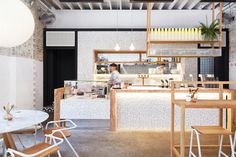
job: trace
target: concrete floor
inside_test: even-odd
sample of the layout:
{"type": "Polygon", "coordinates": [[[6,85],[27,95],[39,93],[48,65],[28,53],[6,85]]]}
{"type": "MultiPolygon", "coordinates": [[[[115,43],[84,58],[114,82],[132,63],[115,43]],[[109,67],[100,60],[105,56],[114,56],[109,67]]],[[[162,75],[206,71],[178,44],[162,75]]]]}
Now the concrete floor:
{"type": "MultiPolygon", "coordinates": [[[[80,157],[169,157],[170,155],[169,151],[170,141],[170,132],[109,132],[109,121],[103,120],[81,120],[77,122],[78,128],[72,131],[72,135],[69,139],[77,151],[80,157]]],[[[70,149],[67,144],[63,144],[61,152],[63,157],[74,157],[74,155],[70,149]]],[[[20,137],[26,147],[27,147],[33,144],[33,140],[32,135],[24,135],[20,137]]],[[[202,143],[207,144],[217,144],[217,137],[202,137],[202,143]]],[[[208,157],[217,156],[217,149],[208,149],[210,150],[202,149],[204,156],[208,157]]],[[[39,132],[38,138],[38,142],[43,141],[43,135],[39,132]]],[[[17,142],[17,148],[22,149],[21,143],[17,142]]],[[[225,150],[228,154],[229,149],[225,150]]],[[[187,138],[186,141],[190,141],[187,138]]],[[[186,157],[188,154],[186,152],[186,157]]],[[[58,155],[53,155],[55,157],[58,155]]],[[[188,152],[188,149],[185,150],[188,152]]],[[[18,141],[16,137],[16,141],[18,141]]]]}

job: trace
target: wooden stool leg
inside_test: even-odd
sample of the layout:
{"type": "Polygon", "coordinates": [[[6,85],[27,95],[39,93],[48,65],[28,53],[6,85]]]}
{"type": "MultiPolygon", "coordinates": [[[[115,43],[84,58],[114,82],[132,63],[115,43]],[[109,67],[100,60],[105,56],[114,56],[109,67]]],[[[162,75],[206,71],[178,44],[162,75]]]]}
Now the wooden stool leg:
{"type": "Polygon", "coordinates": [[[5,146],[6,149],[11,148],[15,150],[17,150],[15,143],[12,137],[11,133],[4,133],[3,135],[5,146]]]}

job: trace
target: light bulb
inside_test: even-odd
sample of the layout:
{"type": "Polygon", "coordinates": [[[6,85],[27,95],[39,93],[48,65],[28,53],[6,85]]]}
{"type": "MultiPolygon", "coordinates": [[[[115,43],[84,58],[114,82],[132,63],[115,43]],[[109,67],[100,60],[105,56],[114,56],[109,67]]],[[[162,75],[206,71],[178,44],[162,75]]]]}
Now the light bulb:
{"type": "Polygon", "coordinates": [[[114,47],[115,51],[119,51],[120,49],[120,47],[118,43],[116,43],[115,48],[114,47]]]}
{"type": "Polygon", "coordinates": [[[133,51],[135,50],[134,44],[132,42],[129,48],[132,52],[133,51]]]}
{"type": "Polygon", "coordinates": [[[29,8],[20,0],[0,0],[0,47],[12,47],[20,45],[27,41],[32,35],[34,31],[35,25],[34,19],[32,14],[29,8]]]}

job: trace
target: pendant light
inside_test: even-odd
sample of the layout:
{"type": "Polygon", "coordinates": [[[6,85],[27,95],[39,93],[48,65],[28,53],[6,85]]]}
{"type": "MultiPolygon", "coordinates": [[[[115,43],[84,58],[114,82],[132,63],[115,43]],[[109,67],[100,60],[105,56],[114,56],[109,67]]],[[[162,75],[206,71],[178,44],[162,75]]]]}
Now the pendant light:
{"type": "Polygon", "coordinates": [[[115,51],[119,51],[120,49],[120,47],[118,43],[116,43],[115,48],[114,47],[115,51]]]}
{"type": "Polygon", "coordinates": [[[129,48],[131,50],[129,51],[134,51],[135,49],[134,44],[132,42],[129,48]]]}
{"type": "Polygon", "coordinates": [[[115,49],[114,47],[115,51],[119,51],[120,49],[120,47],[118,43],[118,1],[117,3],[117,8],[116,6],[117,11],[116,18],[116,26],[117,24],[116,29],[116,40],[115,49]]]}
{"type": "Polygon", "coordinates": [[[34,19],[32,14],[29,8],[20,0],[0,0],[0,47],[12,47],[20,45],[27,41],[32,35],[34,31],[35,25],[34,19]]]}
{"type": "Polygon", "coordinates": [[[130,11],[131,21],[131,43],[129,49],[130,51],[134,51],[135,49],[133,42],[133,20],[132,11],[132,7],[130,11]]]}

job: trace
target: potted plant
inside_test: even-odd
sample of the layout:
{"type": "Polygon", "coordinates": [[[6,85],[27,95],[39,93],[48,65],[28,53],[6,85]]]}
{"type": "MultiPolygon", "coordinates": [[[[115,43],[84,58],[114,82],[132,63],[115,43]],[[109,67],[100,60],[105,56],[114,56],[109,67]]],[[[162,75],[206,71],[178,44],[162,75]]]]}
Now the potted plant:
{"type": "Polygon", "coordinates": [[[203,36],[204,40],[209,41],[219,40],[218,39],[218,38],[220,34],[219,27],[219,23],[215,20],[209,25],[208,26],[208,21],[206,24],[202,23],[200,23],[201,35],[203,36]]]}

